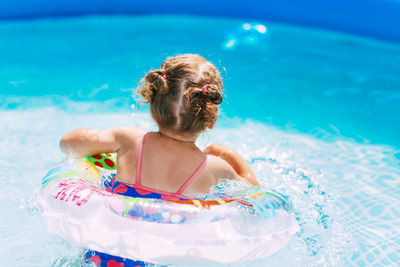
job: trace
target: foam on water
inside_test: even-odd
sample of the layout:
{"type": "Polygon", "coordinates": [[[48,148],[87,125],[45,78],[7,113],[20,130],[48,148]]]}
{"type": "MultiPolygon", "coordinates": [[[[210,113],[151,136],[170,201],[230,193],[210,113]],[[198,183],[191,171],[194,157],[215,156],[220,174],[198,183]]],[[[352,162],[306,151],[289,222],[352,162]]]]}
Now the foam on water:
{"type": "MultiPolygon", "coordinates": [[[[400,179],[398,151],[388,146],[366,145],[343,141],[328,142],[298,133],[289,133],[261,123],[236,119],[226,119],[216,129],[203,135],[197,144],[202,147],[211,142],[222,142],[239,151],[254,170],[264,186],[286,195],[292,201],[301,229],[288,246],[272,257],[253,262],[251,266],[333,266],[378,263],[392,265],[398,263],[400,253],[398,249],[399,239],[399,183],[400,179]]],[[[41,178],[52,164],[64,158],[58,147],[59,138],[71,129],[84,126],[96,128],[106,128],[123,125],[132,125],[155,130],[155,125],[147,114],[138,112],[133,118],[130,114],[106,113],[98,114],[70,113],[57,108],[40,108],[21,111],[0,111],[0,129],[0,148],[2,152],[0,175],[0,199],[2,215],[0,221],[1,237],[7,244],[0,252],[0,261],[7,266],[80,266],[79,249],[48,233],[34,205],[34,194],[39,187],[41,178]]],[[[232,266],[250,266],[245,263],[232,266]]]]}

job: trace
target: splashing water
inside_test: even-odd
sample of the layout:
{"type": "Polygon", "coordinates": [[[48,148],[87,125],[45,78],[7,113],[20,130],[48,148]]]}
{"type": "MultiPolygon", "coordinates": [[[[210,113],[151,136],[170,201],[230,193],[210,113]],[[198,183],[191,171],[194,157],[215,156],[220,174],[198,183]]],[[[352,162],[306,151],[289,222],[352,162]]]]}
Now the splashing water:
{"type": "MultiPolygon", "coordinates": [[[[391,247],[399,241],[395,231],[398,222],[395,216],[398,208],[395,189],[400,177],[394,151],[389,147],[358,144],[344,141],[326,142],[308,136],[285,132],[263,124],[250,121],[239,123],[233,120],[229,128],[221,127],[203,135],[198,142],[201,147],[210,142],[223,142],[238,150],[250,164],[263,185],[289,197],[294,207],[301,229],[286,248],[269,258],[252,263],[252,266],[280,265],[287,266],[298,266],[341,265],[351,262],[351,257],[368,262],[372,254],[376,261],[384,262],[395,259],[398,252],[385,249],[391,247]]],[[[76,127],[84,125],[95,128],[105,128],[123,125],[136,125],[150,130],[156,128],[149,116],[138,112],[133,120],[131,116],[113,113],[99,114],[84,114],[68,113],[55,108],[24,111],[2,111],[0,125],[3,130],[0,147],[3,151],[1,177],[8,177],[1,180],[0,194],[3,214],[10,214],[1,220],[2,237],[9,243],[0,256],[9,266],[30,263],[34,266],[47,266],[52,262],[55,266],[74,265],[79,259],[79,248],[72,247],[61,239],[47,232],[34,205],[34,193],[40,184],[40,178],[53,163],[62,159],[63,155],[58,150],[58,140],[62,134],[76,127]],[[9,259],[3,255],[14,255],[13,259],[9,259]]],[[[246,266],[247,263],[232,266],[246,266]]]]}

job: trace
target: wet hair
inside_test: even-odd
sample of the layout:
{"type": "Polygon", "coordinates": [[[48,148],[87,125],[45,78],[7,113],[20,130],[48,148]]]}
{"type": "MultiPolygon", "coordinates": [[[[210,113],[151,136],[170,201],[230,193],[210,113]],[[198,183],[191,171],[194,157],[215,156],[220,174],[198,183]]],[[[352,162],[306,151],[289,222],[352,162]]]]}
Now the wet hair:
{"type": "Polygon", "coordinates": [[[218,113],[218,107],[222,100],[222,94],[223,86],[221,77],[219,72],[214,65],[199,55],[195,54],[184,54],[173,57],[169,57],[164,61],[159,69],[149,71],[143,79],[139,82],[138,93],[144,99],[143,103],[150,103],[150,108],[153,119],[158,123],[159,127],[179,133],[197,133],[203,131],[216,120],[218,113]]]}

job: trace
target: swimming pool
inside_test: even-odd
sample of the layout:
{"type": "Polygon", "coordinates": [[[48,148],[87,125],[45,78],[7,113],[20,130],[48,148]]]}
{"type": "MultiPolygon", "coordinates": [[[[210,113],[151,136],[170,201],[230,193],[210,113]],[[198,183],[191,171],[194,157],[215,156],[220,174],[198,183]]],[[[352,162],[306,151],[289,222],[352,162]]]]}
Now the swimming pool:
{"type": "MultiPolygon", "coordinates": [[[[0,161],[0,199],[2,216],[0,220],[0,237],[8,244],[0,252],[0,262],[7,266],[80,266],[79,249],[48,233],[35,207],[34,195],[46,170],[55,162],[64,158],[57,148],[60,136],[73,128],[83,126],[106,128],[122,125],[132,125],[155,129],[144,109],[137,110],[130,96],[140,77],[168,55],[190,52],[203,54],[222,70],[226,89],[221,117],[215,130],[204,135],[198,143],[202,146],[209,142],[225,142],[241,152],[265,185],[289,196],[296,210],[301,230],[287,247],[272,257],[251,263],[251,266],[331,266],[398,265],[400,260],[399,206],[400,184],[399,124],[400,46],[339,33],[266,22],[237,19],[178,16],[145,16],[88,17],[26,21],[4,21],[0,23],[0,103],[0,146],[3,152],[0,161]]],[[[234,266],[250,266],[246,263],[234,266]]]]}

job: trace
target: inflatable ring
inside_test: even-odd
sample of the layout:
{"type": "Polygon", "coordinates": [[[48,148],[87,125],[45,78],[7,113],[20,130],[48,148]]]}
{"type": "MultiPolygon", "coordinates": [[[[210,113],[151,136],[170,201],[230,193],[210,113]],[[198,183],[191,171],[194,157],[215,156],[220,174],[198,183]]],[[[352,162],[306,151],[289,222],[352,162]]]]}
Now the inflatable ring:
{"type": "Polygon", "coordinates": [[[115,174],[116,158],[115,154],[101,154],[61,163],[49,171],[42,181],[42,187],[37,199],[38,206],[49,230],[85,248],[126,258],[159,264],[228,263],[247,261],[262,258],[272,254],[284,247],[299,228],[290,203],[282,196],[274,192],[264,191],[257,187],[251,187],[239,197],[229,199],[223,194],[214,194],[214,199],[166,200],[143,198],[134,198],[111,193],[102,189],[103,180],[115,174]]]}

